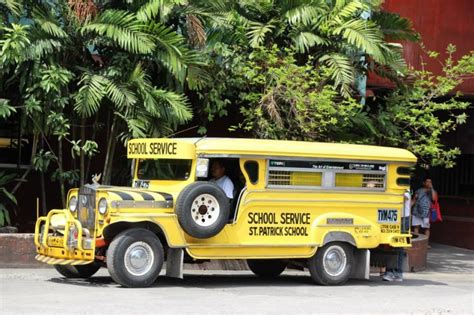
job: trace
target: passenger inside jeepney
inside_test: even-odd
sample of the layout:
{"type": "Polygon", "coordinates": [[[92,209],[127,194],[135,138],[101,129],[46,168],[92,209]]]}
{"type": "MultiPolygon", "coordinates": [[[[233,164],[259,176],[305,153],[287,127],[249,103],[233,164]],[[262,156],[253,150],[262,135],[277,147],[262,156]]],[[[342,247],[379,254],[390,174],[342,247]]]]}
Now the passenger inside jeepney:
{"type": "Polygon", "coordinates": [[[211,165],[211,174],[212,178],[209,181],[214,182],[221,188],[222,188],[226,195],[230,200],[234,199],[234,185],[232,181],[226,174],[226,169],[223,161],[219,159],[213,159],[211,165]]]}

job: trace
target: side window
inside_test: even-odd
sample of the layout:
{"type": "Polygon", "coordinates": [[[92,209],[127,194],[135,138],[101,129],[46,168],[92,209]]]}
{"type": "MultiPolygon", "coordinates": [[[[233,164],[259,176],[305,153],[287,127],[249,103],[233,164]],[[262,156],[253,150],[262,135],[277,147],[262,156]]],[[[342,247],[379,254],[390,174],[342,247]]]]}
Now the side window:
{"type": "Polygon", "coordinates": [[[252,184],[256,184],[258,181],[259,167],[258,162],[254,161],[246,161],[244,164],[244,168],[252,184]]]}
{"type": "Polygon", "coordinates": [[[385,183],[387,171],[387,164],[383,163],[334,161],[302,160],[270,159],[268,163],[267,183],[268,187],[293,187],[323,189],[347,189],[380,190],[385,189],[385,183]]]}
{"type": "Polygon", "coordinates": [[[384,174],[379,174],[349,173],[336,173],[335,182],[335,187],[343,187],[366,188],[384,188],[384,184],[385,176],[384,174]]]}

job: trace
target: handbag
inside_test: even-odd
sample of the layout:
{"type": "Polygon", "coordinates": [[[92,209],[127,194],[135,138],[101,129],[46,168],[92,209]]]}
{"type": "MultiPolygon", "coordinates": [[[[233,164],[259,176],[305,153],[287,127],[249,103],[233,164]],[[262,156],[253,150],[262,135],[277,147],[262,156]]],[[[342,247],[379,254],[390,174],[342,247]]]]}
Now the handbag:
{"type": "Polygon", "coordinates": [[[437,200],[433,202],[431,206],[429,218],[430,219],[430,223],[443,222],[438,201],[437,200]]]}

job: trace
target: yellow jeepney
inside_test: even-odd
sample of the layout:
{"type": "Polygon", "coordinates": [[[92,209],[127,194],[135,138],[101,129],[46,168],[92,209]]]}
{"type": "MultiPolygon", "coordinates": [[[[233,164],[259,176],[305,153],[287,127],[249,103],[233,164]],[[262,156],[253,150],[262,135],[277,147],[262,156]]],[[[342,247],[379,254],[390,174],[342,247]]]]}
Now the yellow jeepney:
{"type": "Polygon", "coordinates": [[[417,158],[407,150],[396,148],[346,144],[227,138],[181,138],[177,139],[134,139],[127,143],[128,158],[132,160],[132,187],[107,186],[96,183],[68,191],[68,209],[52,210],[44,217],[40,217],[36,223],[35,240],[39,261],[54,265],[61,274],[67,277],[90,277],[102,266],[106,266],[115,282],[127,287],[142,287],[151,285],[157,278],[165,260],[167,276],[182,277],[183,260],[196,261],[214,259],[246,259],[249,267],[256,275],[264,277],[279,276],[289,265],[309,269],[312,279],[317,283],[325,285],[339,285],[351,278],[368,279],[371,253],[388,253],[386,261],[391,259],[390,249],[409,247],[411,238],[409,227],[410,208],[408,188],[411,169],[417,158]],[[234,185],[232,199],[214,182],[210,181],[210,166],[217,159],[234,185]]]}

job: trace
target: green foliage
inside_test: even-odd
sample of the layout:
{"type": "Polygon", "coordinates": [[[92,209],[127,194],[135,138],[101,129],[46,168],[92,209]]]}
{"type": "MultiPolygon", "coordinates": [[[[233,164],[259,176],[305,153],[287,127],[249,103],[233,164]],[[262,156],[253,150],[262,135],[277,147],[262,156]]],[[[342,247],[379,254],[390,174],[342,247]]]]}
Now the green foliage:
{"type": "MultiPolygon", "coordinates": [[[[41,172],[47,172],[51,165],[56,164],[60,173],[53,176],[62,183],[74,177],[62,165],[63,142],[66,150],[70,149],[73,157],[81,159],[81,176],[85,176],[84,156],[89,158],[100,152],[95,139],[87,139],[91,132],[77,132],[77,128],[84,129],[90,118],[98,120],[99,113],[112,114],[112,120],[105,126],[112,137],[123,140],[136,136],[146,137],[166,134],[192,118],[192,111],[183,90],[201,88],[209,79],[202,56],[187,45],[186,39],[178,31],[179,26],[168,18],[185,2],[179,1],[138,1],[128,4],[128,10],[122,10],[123,5],[106,1],[104,10],[92,6],[90,11],[77,11],[72,2],[53,0],[48,2],[31,2],[22,14],[28,21],[28,25],[18,24],[14,18],[2,24],[0,31],[0,77],[5,79],[3,88],[12,90],[18,97],[14,99],[2,99],[0,103],[0,117],[5,118],[17,111],[24,116],[25,133],[36,134],[41,141],[40,150],[32,157],[32,165],[41,172]],[[52,138],[58,142],[57,148],[52,144],[52,138]]],[[[107,146],[107,158],[113,159],[114,146],[107,146]]],[[[15,8],[14,1],[8,1],[10,11],[15,8]]],[[[105,127],[100,120],[94,127],[105,127]]]]}
{"type": "Polygon", "coordinates": [[[13,65],[21,62],[25,60],[27,56],[25,56],[25,51],[28,51],[31,43],[30,39],[28,37],[29,26],[16,24],[12,23],[10,27],[3,27],[2,30],[3,35],[0,41],[0,45],[2,48],[0,54],[0,69],[10,65],[13,65]]]}
{"type": "Polygon", "coordinates": [[[53,152],[47,151],[41,149],[33,159],[33,165],[35,170],[42,172],[46,172],[51,162],[52,161],[56,160],[56,157],[53,152]]]}
{"type": "Polygon", "coordinates": [[[228,44],[255,48],[259,46],[271,47],[275,43],[281,48],[293,46],[300,55],[299,60],[305,60],[310,56],[316,56],[312,63],[325,65],[331,73],[334,85],[339,88],[341,94],[346,97],[351,95],[355,76],[366,71],[369,60],[371,69],[380,69],[379,73],[393,79],[403,68],[400,64],[403,60],[399,47],[388,42],[387,40],[418,40],[418,35],[413,31],[409,20],[392,13],[380,12],[381,1],[341,0],[307,0],[289,1],[285,0],[267,1],[245,1],[233,2],[221,8],[220,19],[214,18],[211,23],[211,43],[220,41],[228,44]],[[219,29],[224,34],[217,37],[215,29],[219,29]]]}
{"type": "Polygon", "coordinates": [[[71,155],[73,158],[78,157],[83,153],[87,156],[91,157],[98,153],[99,152],[98,148],[98,144],[94,141],[88,140],[85,141],[83,145],[82,144],[82,140],[72,140],[71,142],[70,140],[71,148],[71,155]]]}
{"type": "Polygon", "coordinates": [[[126,51],[133,53],[138,53],[147,54],[152,52],[155,47],[152,36],[142,31],[144,26],[141,21],[137,20],[136,15],[130,12],[117,10],[106,10],[98,15],[95,20],[83,26],[80,31],[83,36],[87,36],[89,34],[96,34],[100,36],[105,40],[110,41],[126,51]]]}
{"type": "Polygon", "coordinates": [[[8,13],[9,13],[16,16],[20,14],[22,9],[22,2],[24,1],[18,0],[0,0],[0,12],[2,12],[7,18],[8,13]]]}
{"type": "Polygon", "coordinates": [[[332,134],[337,128],[346,128],[350,116],[362,107],[352,98],[343,99],[332,85],[326,83],[330,78],[330,71],[323,67],[316,69],[312,66],[312,59],[302,66],[296,65],[295,53],[288,49],[282,52],[274,45],[271,49],[260,48],[255,50],[245,63],[242,74],[243,78],[247,83],[247,89],[241,91],[240,96],[248,104],[240,107],[245,120],[237,126],[251,132],[260,138],[306,140],[332,140],[332,134]]]}
{"type": "Polygon", "coordinates": [[[9,100],[0,98],[0,118],[6,119],[7,118],[11,115],[16,112],[16,109],[13,107],[9,105],[9,100]]]}
{"type": "Polygon", "coordinates": [[[17,205],[17,200],[14,195],[7,190],[5,186],[9,183],[16,178],[16,174],[8,174],[3,171],[0,171],[0,227],[12,224],[11,223],[10,215],[7,207],[9,203],[10,204],[17,205]]]}
{"type": "MultiPolygon", "coordinates": [[[[395,90],[387,99],[387,114],[392,122],[398,129],[400,133],[391,137],[390,142],[396,145],[403,145],[420,157],[428,164],[449,167],[453,167],[456,156],[460,154],[459,148],[447,148],[440,138],[445,134],[454,130],[460,125],[465,123],[467,118],[465,110],[470,106],[470,102],[460,100],[460,92],[452,94],[454,89],[463,81],[463,77],[474,74],[474,52],[461,58],[456,63],[452,56],[456,49],[453,45],[449,45],[446,52],[447,56],[443,64],[441,75],[437,75],[425,70],[413,70],[410,76],[414,79],[413,83],[395,90]]],[[[430,52],[430,58],[437,58],[439,54],[430,52]]]]}

